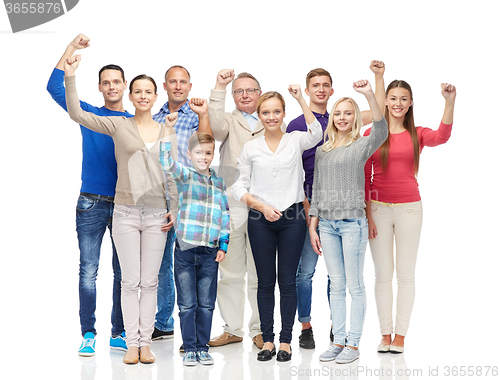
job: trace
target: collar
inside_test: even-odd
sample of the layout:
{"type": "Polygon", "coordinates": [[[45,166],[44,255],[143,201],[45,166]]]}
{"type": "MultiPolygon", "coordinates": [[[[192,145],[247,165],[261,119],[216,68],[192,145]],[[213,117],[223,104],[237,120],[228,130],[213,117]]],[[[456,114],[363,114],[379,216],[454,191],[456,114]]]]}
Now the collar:
{"type": "Polygon", "coordinates": [[[328,111],[324,111],[326,112],[323,114],[312,111],[312,112],[316,118],[324,117],[327,118],[329,117],[329,115],[328,111]]]}
{"type": "MultiPolygon", "coordinates": [[[[190,113],[188,112],[192,111],[190,107],[189,106],[189,99],[187,99],[185,103],[181,106],[177,112],[181,112],[185,114],[190,113]]],[[[169,103],[168,101],[162,106],[161,111],[164,113],[169,114],[171,113],[169,109],[169,103]]]]}
{"type": "Polygon", "coordinates": [[[248,116],[252,117],[257,120],[258,120],[258,115],[256,111],[254,113],[250,114],[249,114],[245,112],[240,110],[240,111],[243,115],[244,117],[248,116]]]}

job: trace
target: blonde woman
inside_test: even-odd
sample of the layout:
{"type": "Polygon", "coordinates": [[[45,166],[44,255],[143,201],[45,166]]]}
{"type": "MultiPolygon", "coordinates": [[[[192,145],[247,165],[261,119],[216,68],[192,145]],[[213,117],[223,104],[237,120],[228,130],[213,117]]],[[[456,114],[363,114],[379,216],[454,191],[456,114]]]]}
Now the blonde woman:
{"type": "Polygon", "coordinates": [[[359,357],[359,348],[366,308],[366,298],[363,277],[363,267],[368,235],[367,220],[365,216],[364,189],[364,166],[367,160],[379,147],[387,137],[387,124],[377,103],[374,94],[368,81],[363,80],[353,83],[354,89],[365,96],[369,104],[374,121],[371,136],[361,138],[362,117],[356,102],[350,98],[341,98],[335,104],[330,115],[330,119],[325,133],[328,137],[328,141],[316,150],[312,200],[309,214],[311,218],[309,229],[313,249],[319,255],[324,255],[330,282],[330,302],[334,339],[333,345],[320,356],[320,361],[335,361],[339,363],[350,363],[359,357]],[[346,284],[351,296],[350,329],[346,334],[346,284]],[[320,237],[315,230],[319,227],[320,237]]]}

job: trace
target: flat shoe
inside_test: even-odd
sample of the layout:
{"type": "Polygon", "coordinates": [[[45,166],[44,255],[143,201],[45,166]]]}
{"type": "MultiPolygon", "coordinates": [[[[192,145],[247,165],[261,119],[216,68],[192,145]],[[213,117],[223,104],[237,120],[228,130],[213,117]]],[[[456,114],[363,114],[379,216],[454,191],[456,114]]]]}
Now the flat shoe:
{"type": "Polygon", "coordinates": [[[123,360],[125,364],[137,364],[139,361],[139,357],[138,348],[136,347],[130,347],[124,357],[123,360]]]}
{"type": "Polygon", "coordinates": [[[382,343],[380,343],[377,348],[377,352],[382,353],[386,353],[390,351],[390,345],[385,345],[382,343]]]}
{"type": "Polygon", "coordinates": [[[392,353],[398,354],[403,353],[404,349],[404,346],[398,346],[390,345],[389,351],[392,353]]]}
{"type": "Polygon", "coordinates": [[[146,346],[140,349],[140,362],[144,364],[151,364],[155,362],[155,357],[153,353],[151,352],[150,347],[146,346]]]}
{"type": "MultiPolygon", "coordinates": [[[[292,354],[290,351],[290,353],[284,350],[279,350],[279,351],[276,358],[277,361],[282,362],[290,361],[291,359],[292,354]]],[[[291,351],[291,348],[290,349],[291,351]]]]}
{"type": "Polygon", "coordinates": [[[257,360],[260,361],[268,361],[272,359],[272,357],[276,355],[276,350],[274,344],[272,350],[265,349],[267,350],[261,350],[257,355],[257,360]]]}

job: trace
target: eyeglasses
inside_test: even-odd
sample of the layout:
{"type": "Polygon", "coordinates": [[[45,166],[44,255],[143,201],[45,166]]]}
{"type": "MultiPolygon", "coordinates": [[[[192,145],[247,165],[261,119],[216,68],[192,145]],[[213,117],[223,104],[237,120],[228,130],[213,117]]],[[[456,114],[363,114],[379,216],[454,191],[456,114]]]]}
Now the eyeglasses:
{"type": "Polygon", "coordinates": [[[252,95],[255,91],[256,92],[260,91],[260,89],[255,89],[257,88],[251,89],[253,88],[249,88],[247,89],[240,89],[234,90],[232,91],[234,95],[241,96],[245,91],[248,95],[252,95]]]}

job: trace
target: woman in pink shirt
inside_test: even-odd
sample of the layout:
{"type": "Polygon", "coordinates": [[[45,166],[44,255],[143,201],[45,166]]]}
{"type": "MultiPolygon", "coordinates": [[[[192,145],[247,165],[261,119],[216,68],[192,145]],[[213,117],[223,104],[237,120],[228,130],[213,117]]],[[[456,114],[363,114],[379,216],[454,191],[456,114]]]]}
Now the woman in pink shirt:
{"type": "MultiPolygon", "coordinates": [[[[377,352],[385,352],[402,353],[404,348],[404,341],[408,328],[415,295],[415,267],[422,223],[422,208],[416,175],[418,171],[420,154],[424,146],[434,147],[446,143],[451,135],[454,106],[456,94],[455,87],[449,84],[441,84],[441,92],[445,100],[445,111],[438,130],[414,126],[412,89],[405,81],[397,80],[391,82],[384,93],[384,83],[383,76],[385,69],[383,62],[373,61],[371,67],[376,77],[376,92],[377,100],[381,108],[385,106],[385,117],[389,126],[389,137],[367,162],[365,169],[365,179],[370,249],[375,267],[375,295],[382,339],[377,352]],[[394,329],[392,308],[393,300],[392,283],[394,268],[395,261],[398,283],[396,320],[394,329]],[[396,240],[396,253],[394,262],[393,244],[396,240]]],[[[366,130],[365,135],[369,134],[371,130],[366,130]]]]}

